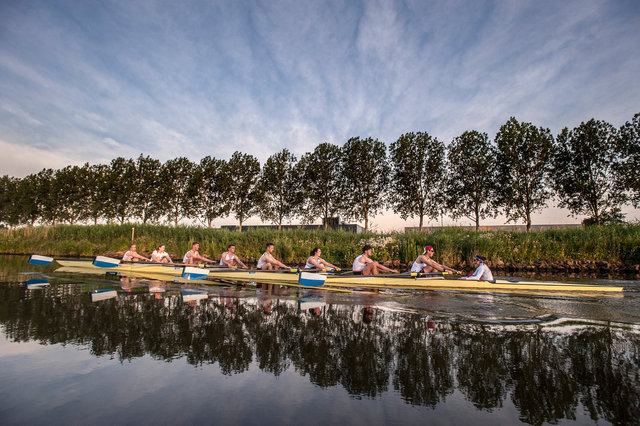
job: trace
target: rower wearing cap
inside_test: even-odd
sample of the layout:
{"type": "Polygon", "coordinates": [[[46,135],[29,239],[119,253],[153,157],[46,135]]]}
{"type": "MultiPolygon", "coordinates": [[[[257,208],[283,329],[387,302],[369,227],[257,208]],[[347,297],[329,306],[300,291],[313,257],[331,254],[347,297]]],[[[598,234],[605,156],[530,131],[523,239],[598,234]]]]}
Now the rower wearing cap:
{"type": "Polygon", "coordinates": [[[493,282],[494,278],[490,269],[485,263],[486,259],[484,256],[476,255],[473,261],[477,267],[474,273],[460,279],[467,280],[484,281],[488,281],[493,282]]]}
{"type": "Polygon", "coordinates": [[[353,263],[353,268],[352,268],[354,275],[365,275],[378,274],[379,270],[391,272],[398,273],[398,271],[393,269],[388,268],[381,264],[375,261],[370,258],[373,248],[369,245],[365,245],[362,250],[362,254],[355,259],[353,263]]]}
{"type": "Polygon", "coordinates": [[[143,256],[136,252],[136,246],[135,244],[131,244],[130,248],[123,256],[122,261],[133,261],[140,260],[149,261],[151,260],[143,256]]]}
{"type": "Polygon", "coordinates": [[[428,245],[424,247],[424,251],[415,261],[412,266],[411,271],[417,273],[422,272],[426,273],[436,271],[443,272],[447,271],[453,273],[457,273],[459,272],[444,265],[438,263],[431,259],[434,253],[433,247],[428,245]]]}

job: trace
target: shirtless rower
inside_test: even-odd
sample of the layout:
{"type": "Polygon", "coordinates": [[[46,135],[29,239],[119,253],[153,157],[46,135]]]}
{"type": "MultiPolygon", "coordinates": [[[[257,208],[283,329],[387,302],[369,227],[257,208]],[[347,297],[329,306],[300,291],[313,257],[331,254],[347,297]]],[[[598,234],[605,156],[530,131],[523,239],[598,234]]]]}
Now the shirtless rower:
{"type": "Polygon", "coordinates": [[[214,263],[213,260],[206,257],[200,255],[198,251],[199,249],[199,242],[192,242],[192,249],[185,254],[183,260],[183,264],[196,264],[200,262],[210,263],[214,263]]]}
{"type": "Polygon", "coordinates": [[[235,254],[235,250],[236,248],[234,244],[230,244],[228,247],[226,252],[222,253],[220,261],[220,266],[225,266],[229,268],[241,267],[246,269],[247,267],[235,254]]]}
{"type": "Polygon", "coordinates": [[[417,258],[413,264],[410,272],[422,272],[426,273],[435,271],[444,272],[446,271],[457,274],[459,272],[449,267],[440,264],[431,259],[434,253],[434,250],[432,246],[425,246],[423,253],[419,256],[417,258]]]}
{"type": "Polygon", "coordinates": [[[326,261],[320,257],[321,253],[321,248],[315,247],[310,251],[310,256],[307,260],[305,265],[305,269],[333,269],[337,271],[341,270],[340,268],[326,261]]]}
{"type": "Polygon", "coordinates": [[[267,243],[265,251],[258,261],[257,266],[258,269],[267,270],[272,270],[280,268],[288,269],[290,267],[275,259],[272,255],[272,253],[274,250],[274,243],[267,243]]]}
{"type": "Polygon", "coordinates": [[[151,260],[141,255],[136,252],[136,246],[135,244],[131,244],[130,248],[123,256],[122,261],[134,261],[139,259],[140,260],[149,261],[151,260]]]}
{"type": "Polygon", "coordinates": [[[362,254],[355,259],[353,263],[353,269],[354,275],[374,275],[379,273],[379,271],[386,271],[394,273],[398,273],[397,270],[388,268],[381,264],[371,259],[370,257],[372,253],[373,249],[370,245],[365,245],[362,250],[362,254]]]}

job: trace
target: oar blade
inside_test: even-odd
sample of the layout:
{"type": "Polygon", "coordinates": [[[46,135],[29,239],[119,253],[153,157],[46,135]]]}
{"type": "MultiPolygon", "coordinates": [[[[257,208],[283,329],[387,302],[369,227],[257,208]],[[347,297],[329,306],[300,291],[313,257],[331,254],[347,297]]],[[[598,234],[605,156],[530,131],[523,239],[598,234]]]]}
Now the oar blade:
{"type": "Polygon", "coordinates": [[[300,272],[298,282],[300,285],[313,287],[322,286],[325,282],[328,276],[321,274],[310,272],[300,272]]]}
{"type": "Polygon", "coordinates": [[[183,268],[182,277],[189,280],[199,280],[206,279],[209,273],[208,269],[201,268],[195,267],[188,267],[188,266],[183,268]]]}
{"type": "Polygon", "coordinates": [[[96,256],[96,257],[93,262],[94,265],[101,268],[112,268],[116,267],[120,264],[120,260],[104,256],[96,256]]]}
{"type": "Polygon", "coordinates": [[[38,266],[50,264],[54,259],[51,257],[44,256],[40,255],[31,255],[29,259],[29,263],[33,265],[38,265],[38,266]]]}

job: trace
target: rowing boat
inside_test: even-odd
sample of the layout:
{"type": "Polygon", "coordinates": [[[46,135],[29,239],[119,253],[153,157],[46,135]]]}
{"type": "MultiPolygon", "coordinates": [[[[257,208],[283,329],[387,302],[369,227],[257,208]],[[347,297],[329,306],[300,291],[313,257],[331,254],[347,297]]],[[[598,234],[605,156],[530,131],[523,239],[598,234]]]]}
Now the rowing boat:
{"type": "MultiPolygon", "coordinates": [[[[567,283],[551,281],[525,280],[515,281],[503,279],[499,279],[494,282],[453,279],[447,279],[442,276],[435,276],[413,277],[409,275],[398,275],[392,276],[365,276],[343,275],[327,275],[324,286],[355,288],[391,288],[414,289],[440,289],[463,290],[506,291],[549,291],[564,292],[568,291],[589,292],[623,292],[623,287],[593,285],[577,283],[567,283]]],[[[253,281],[271,283],[279,283],[298,282],[298,274],[284,273],[279,274],[265,271],[216,271],[210,270],[207,276],[208,279],[219,279],[239,281],[253,281]]]]}
{"type": "MultiPolygon", "coordinates": [[[[368,288],[425,289],[474,290],[497,292],[502,291],[553,292],[619,293],[623,291],[623,287],[551,281],[498,279],[493,282],[483,281],[473,281],[457,279],[447,279],[443,276],[427,276],[417,277],[406,274],[399,274],[379,276],[358,276],[342,274],[327,274],[322,287],[345,288],[368,288]]],[[[289,271],[261,271],[241,270],[222,268],[201,268],[204,274],[202,278],[209,280],[220,280],[238,282],[246,281],[300,286],[300,274],[289,271]]],[[[183,277],[184,266],[160,264],[132,263],[121,263],[112,267],[100,267],[93,265],[90,260],[75,260],[55,259],[58,263],[68,268],[73,268],[103,273],[109,271],[139,274],[140,277],[149,274],[156,274],[174,277],[183,277]]]]}

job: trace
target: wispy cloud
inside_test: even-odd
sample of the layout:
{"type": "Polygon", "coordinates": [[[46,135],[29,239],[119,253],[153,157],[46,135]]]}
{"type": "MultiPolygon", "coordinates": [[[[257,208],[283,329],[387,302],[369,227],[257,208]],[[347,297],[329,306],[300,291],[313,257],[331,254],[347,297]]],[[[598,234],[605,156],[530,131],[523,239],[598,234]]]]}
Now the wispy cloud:
{"type": "MultiPolygon", "coordinates": [[[[108,161],[115,156],[137,156],[140,152],[164,160],[184,155],[196,161],[208,154],[226,159],[236,150],[252,153],[262,160],[286,147],[299,156],[325,141],[342,144],[351,136],[372,136],[389,143],[408,131],[427,131],[445,142],[467,129],[486,131],[491,137],[510,116],[550,128],[554,132],[595,116],[618,126],[638,112],[640,61],[640,3],[591,1],[485,2],[360,1],[296,2],[291,1],[211,2],[193,0],[186,2],[5,2],[0,8],[0,136],[5,146],[37,149],[41,156],[50,151],[53,162],[66,158],[68,163],[108,161]]],[[[38,160],[13,162],[30,171],[41,166],[38,160]]]]}

